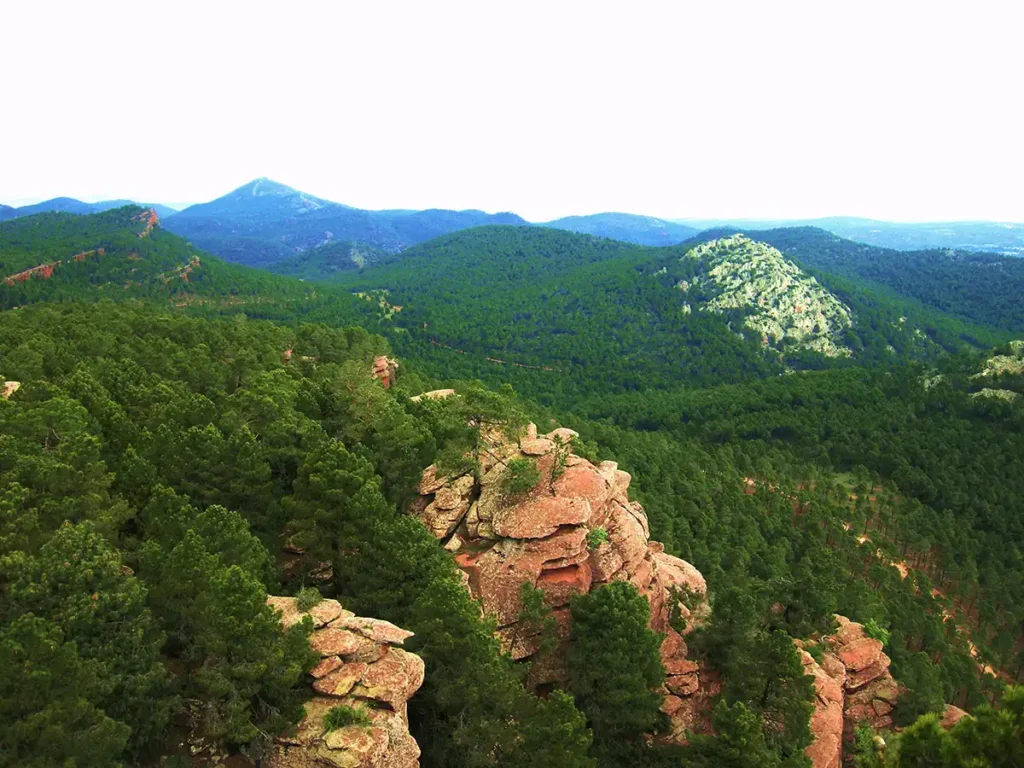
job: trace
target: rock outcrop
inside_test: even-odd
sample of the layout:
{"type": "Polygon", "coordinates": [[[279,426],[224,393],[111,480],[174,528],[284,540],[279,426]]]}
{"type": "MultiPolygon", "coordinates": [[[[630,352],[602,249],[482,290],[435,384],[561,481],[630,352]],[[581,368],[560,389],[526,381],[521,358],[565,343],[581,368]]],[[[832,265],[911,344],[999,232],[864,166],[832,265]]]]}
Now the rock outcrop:
{"type": "Polygon", "coordinates": [[[718,313],[739,309],[747,310],[745,325],[759,336],[763,344],[783,349],[808,349],[830,357],[849,356],[852,352],[843,342],[844,332],[853,325],[851,309],[773,247],[737,234],[699,245],[687,252],[683,259],[701,261],[700,271],[691,282],[681,281],[676,285],[683,293],[711,297],[700,306],[705,310],[718,313]]]}
{"type": "Polygon", "coordinates": [[[382,382],[385,388],[390,388],[395,381],[399,362],[384,355],[375,358],[373,362],[372,377],[382,382]]]}
{"type": "Polygon", "coordinates": [[[399,647],[413,634],[386,621],[357,617],[334,600],[323,600],[307,612],[300,611],[294,597],[270,597],[267,602],[281,613],[280,621],[285,628],[301,621],[308,615],[316,627],[309,642],[322,659],[311,672],[314,697],[305,703],[305,716],[294,734],[278,737],[266,765],[270,768],[310,768],[322,766],[341,768],[418,768],[420,749],[408,731],[407,702],[424,682],[424,665],[421,658],[399,647]],[[370,724],[359,724],[328,730],[323,723],[327,713],[339,705],[365,713],[370,724]]]}
{"type": "Polygon", "coordinates": [[[17,381],[4,381],[0,380],[0,398],[7,400],[21,387],[21,383],[17,381]]]}
{"type": "Polygon", "coordinates": [[[562,428],[541,436],[532,423],[517,442],[494,435],[486,437],[479,480],[471,474],[455,477],[439,477],[435,467],[427,468],[419,487],[420,496],[409,508],[446,547],[468,578],[468,590],[497,621],[500,640],[514,658],[531,660],[530,684],[537,688],[566,679],[564,652],[570,634],[570,598],[614,580],[629,580],[651,603],[651,628],[666,635],[660,650],[666,671],[663,709],[672,721],[674,737],[683,738],[687,729],[702,730],[706,700],[719,691],[713,676],[688,658],[684,635],[702,615],[707,588],[703,576],[690,564],[665,552],[659,543],[650,541],[647,517],[642,507],[627,497],[631,476],[609,461],[594,464],[571,451],[575,431],[562,428]],[[541,640],[537,628],[522,623],[521,584],[541,589],[557,625],[557,647],[551,653],[539,654],[541,640]],[[533,461],[541,479],[531,488],[515,495],[507,490],[512,459],[533,461]],[[684,621],[682,634],[670,625],[673,615],[684,621]]]}
{"type": "Polygon", "coordinates": [[[814,677],[816,698],[811,724],[814,741],[806,751],[815,768],[837,768],[842,763],[843,743],[851,744],[857,727],[866,725],[877,731],[893,728],[892,714],[901,690],[889,671],[890,661],[880,641],[867,636],[862,625],[836,615],[837,631],[819,641],[823,650],[821,663],[816,662],[806,650],[800,650],[805,670],[814,677]]]}
{"type": "Polygon", "coordinates": [[[412,397],[409,399],[413,402],[419,402],[424,399],[433,400],[443,399],[455,394],[455,389],[441,389],[426,392],[412,397]]]}

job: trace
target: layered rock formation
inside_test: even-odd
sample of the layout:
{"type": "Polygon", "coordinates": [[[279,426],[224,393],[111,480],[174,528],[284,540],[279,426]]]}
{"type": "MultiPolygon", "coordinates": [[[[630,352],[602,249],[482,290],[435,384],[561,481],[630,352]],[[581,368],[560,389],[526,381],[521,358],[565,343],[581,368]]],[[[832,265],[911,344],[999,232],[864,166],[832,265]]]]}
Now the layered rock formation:
{"type": "Polygon", "coordinates": [[[399,363],[395,360],[383,355],[374,358],[371,376],[382,382],[385,388],[389,388],[395,381],[399,363]]]}
{"type": "Polygon", "coordinates": [[[281,623],[286,628],[310,616],[316,628],[310,639],[311,645],[322,659],[311,672],[314,697],[305,704],[305,716],[294,735],[278,737],[266,766],[270,768],[310,768],[317,766],[340,768],[418,768],[420,749],[408,731],[407,702],[424,682],[424,664],[419,657],[399,648],[413,634],[382,620],[357,617],[334,600],[324,600],[306,612],[301,611],[293,597],[270,597],[267,602],[281,613],[281,623]],[[340,705],[364,713],[371,722],[327,730],[323,722],[327,713],[340,705]]]}
{"type": "Polygon", "coordinates": [[[420,496],[409,508],[455,557],[468,579],[468,590],[497,621],[502,642],[514,658],[532,661],[530,683],[537,688],[566,679],[564,651],[570,632],[570,599],[613,580],[629,580],[651,603],[651,628],[666,635],[660,651],[667,672],[663,708],[672,720],[674,734],[680,738],[687,729],[701,729],[705,700],[717,692],[717,683],[688,658],[684,636],[669,624],[674,614],[688,627],[700,617],[707,588],[703,577],[691,564],[665,553],[660,543],[649,541],[648,519],[641,505],[628,499],[630,475],[608,461],[596,465],[572,452],[573,430],[559,429],[541,436],[532,424],[517,442],[494,435],[487,437],[479,476],[440,477],[434,467],[427,468],[420,485],[420,496]],[[537,627],[521,622],[521,586],[525,583],[540,589],[557,625],[558,646],[553,652],[540,654],[541,640],[537,627]],[[541,479],[531,488],[513,495],[507,489],[513,459],[533,461],[541,479]]]}
{"type": "Polygon", "coordinates": [[[815,709],[811,723],[814,741],[806,751],[815,768],[837,768],[842,762],[843,742],[851,743],[855,730],[863,724],[877,731],[893,728],[892,714],[901,690],[889,671],[890,662],[881,642],[867,636],[862,625],[836,615],[838,630],[821,640],[824,649],[820,665],[806,650],[800,650],[805,670],[814,677],[816,693],[815,709]]]}

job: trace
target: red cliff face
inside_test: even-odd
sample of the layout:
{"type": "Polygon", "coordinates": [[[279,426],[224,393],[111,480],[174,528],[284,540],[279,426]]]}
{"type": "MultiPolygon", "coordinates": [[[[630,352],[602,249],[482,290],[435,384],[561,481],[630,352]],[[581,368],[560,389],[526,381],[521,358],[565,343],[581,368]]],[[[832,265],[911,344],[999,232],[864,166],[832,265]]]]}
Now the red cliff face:
{"type": "Polygon", "coordinates": [[[806,752],[815,768],[837,768],[842,763],[843,743],[851,744],[857,727],[863,724],[875,730],[892,729],[893,723],[892,714],[901,690],[889,671],[890,662],[881,642],[867,636],[862,625],[837,614],[838,631],[820,640],[823,650],[821,664],[817,663],[806,651],[801,651],[805,670],[815,678],[816,698],[811,724],[814,740],[806,752]]]}
{"type": "Polygon", "coordinates": [[[687,729],[702,731],[707,700],[719,691],[714,677],[688,658],[685,637],[670,625],[670,615],[676,610],[690,628],[705,612],[706,581],[692,565],[665,552],[659,543],[650,541],[647,517],[642,507],[627,497],[631,477],[613,462],[593,463],[570,452],[570,441],[577,433],[563,428],[540,436],[532,424],[516,443],[490,435],[483,455],[481,476],[438,477],[434,467],[427,468],[410,511],[450,550],[467,577],[469,591],[497,621],[500,640],[514,659],[531,659],[530,683],[535,687],[566,680],[565,658],[570,626],[569,602],[573,596],[615,580],[629,580],[651,604],[651,628],[666,636],[660,651],[666,671],[663,709],[672,722],[673,737],[681,739],[687,729]],[[534,628],[522,624],[520,590],[524,582],[541,590],[557,624],[558,648],[540,659],[540,639],[534,628]],[[535,460],[541,479],[533,489],[512,498],[504,491],[508,460],[515,458],[535,460]]]}

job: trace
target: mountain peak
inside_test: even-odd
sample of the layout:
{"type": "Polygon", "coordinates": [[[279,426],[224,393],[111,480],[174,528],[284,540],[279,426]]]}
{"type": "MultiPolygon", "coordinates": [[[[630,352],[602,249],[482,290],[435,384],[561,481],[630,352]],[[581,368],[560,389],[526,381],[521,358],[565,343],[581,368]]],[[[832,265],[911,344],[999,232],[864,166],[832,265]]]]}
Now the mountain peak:
{"type": "Polygon", "coordinates": [[[273,196],[284,197],[303,194],[293,188],[270,179],[267,177],[260,177],[237,189],[236,193],[248,194],[254,197],[265,196],[273,196]]]}

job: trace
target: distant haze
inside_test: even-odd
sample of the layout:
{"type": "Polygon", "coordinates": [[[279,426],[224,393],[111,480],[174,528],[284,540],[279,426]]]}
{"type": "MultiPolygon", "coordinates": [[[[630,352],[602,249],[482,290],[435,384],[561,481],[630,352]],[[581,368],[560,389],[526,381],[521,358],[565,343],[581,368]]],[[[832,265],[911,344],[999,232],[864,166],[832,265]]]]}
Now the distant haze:
{"type": "Polygon", "coordinates": [[[533,222],[609,210],[678,219],[742,218],[789,219],[844,215],[903,221],[975,220],[1024,221],[1024,144],[1021,140],[1019,33],[1024,24],[1024,3],[899,2],[511,3],[223,3],[197,2],[11,3],[0,26],[0,71],[6,72],[0,138],[0,203],[19,205],[59,196],[88,200],[209,201],[257,176],[269,176],[313,195],[363,208],[512,210],[533,222]]]}

